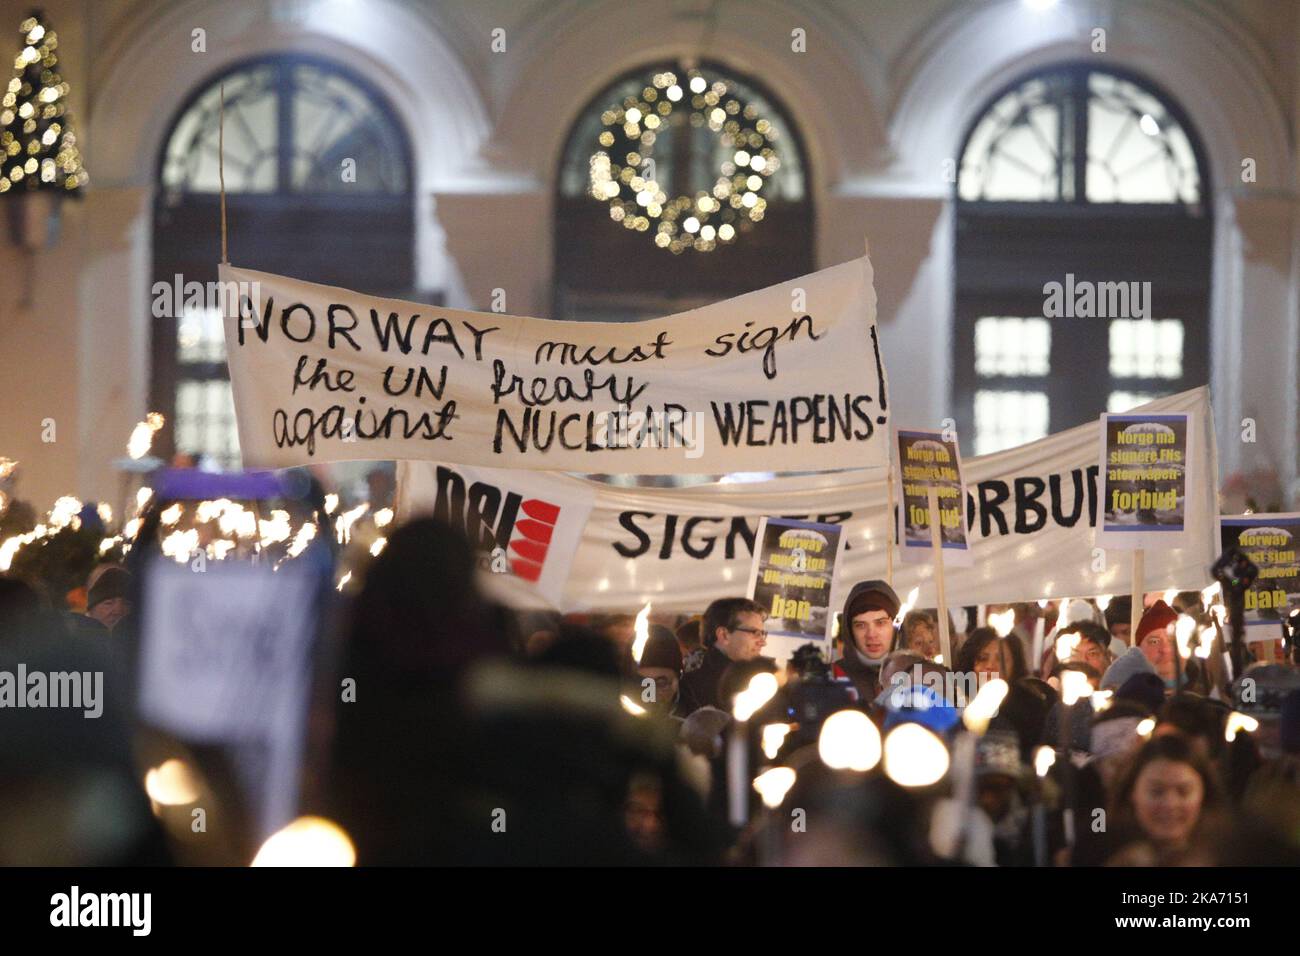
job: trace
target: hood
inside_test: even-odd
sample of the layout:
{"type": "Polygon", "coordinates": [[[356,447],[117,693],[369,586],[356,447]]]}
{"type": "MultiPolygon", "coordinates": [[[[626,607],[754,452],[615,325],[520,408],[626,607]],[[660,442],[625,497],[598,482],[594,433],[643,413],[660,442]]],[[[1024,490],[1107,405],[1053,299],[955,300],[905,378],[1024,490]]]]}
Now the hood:
{"type": "Polygon", "coordinates": [[[1109,666],[1102,678],[1101,685],[1102,689],[1115,689],[1120,687],[1131,677],[1140,673],[1156,674],[1156,670],[1139,647],[1130,647],[1126,652],[1109,666]]]}
{"type": "Polygon", "coordinates": [[[841,633],[845,651],[842,663],[846,671],[850,671],[855,665],[862,668],[878,668],[887,654],[897,648],[898,640],[897,628],[889,648],[879,660],[868,662],[859,655],[852,634],[851,620],[855,613],[861,613],[861,607],[871,601],[879,606],[893,618],[897,616],[901,603],[893,589],[883,580],[870,580],[857,583],[853,586],[844,602],[841,619],[841,633]]]}

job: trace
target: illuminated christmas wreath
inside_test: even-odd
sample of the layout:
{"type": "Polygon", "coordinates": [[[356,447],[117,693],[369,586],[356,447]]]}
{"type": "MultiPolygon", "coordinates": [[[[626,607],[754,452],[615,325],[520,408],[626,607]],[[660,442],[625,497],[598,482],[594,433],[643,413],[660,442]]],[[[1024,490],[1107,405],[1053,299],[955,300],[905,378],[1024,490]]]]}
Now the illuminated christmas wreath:
{"type": "Polygon", "coordinates": [[[590,157],[590,195],[608,203],[611,219],[639,232],[654,230],[654,244],[678,254],[689,248],[706,252],[732,240],[764,217],[767,204],[760,191],[781,164],[773,144],[779,132],[719,79],[709,83],[699,71],[690,70],[684,87],[672,71],[657,73],[639,95],[626,96],[621,105],[604,110],[598,150],[590,157]],[[689,108],[685,121],[693,128],[708,127],[732,156],[722,163],[712,190],[669,198],[656,179],[653,151],[657,137],[689,108]]]}

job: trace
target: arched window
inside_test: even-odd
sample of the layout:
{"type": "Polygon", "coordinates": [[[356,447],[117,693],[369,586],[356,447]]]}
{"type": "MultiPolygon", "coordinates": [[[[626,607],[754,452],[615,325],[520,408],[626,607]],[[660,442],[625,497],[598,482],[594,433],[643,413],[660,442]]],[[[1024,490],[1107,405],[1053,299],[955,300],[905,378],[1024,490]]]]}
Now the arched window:
{"type": "MultiPolygon", "coordinates": [[[[154,286],[184,289],[186,282],[215,282],[220,255],[218,136],[221,84],[225,90],[224,162],[230,257],[233,264],[383,295],[414,297],[412,156],[406,134],[380,93],[359,77],[335,65],[308,58],[284,56],[245,63],[204,85],[180,111],[160,156],[154,224],[154,286]]],[[[150,407],[163,412],[172,427],[161,438],[162,450],[201,455],[226,468],[238,465],[238,451],[220,311],[210,300],[198,309],[186,305],[182,297],[169,309],[154,307],[150,407]]]]}
{"type": "Polygon", "coordinates": [[[598,320],[634,319],[683,310],[783,281],[813,270],[813,216],[807,193],[807,164],[796,130],[783,109],[756,82],[709,63],[693,67],[659,63],[628,73],[601,92],[581,111],[570,132],[559,171],[555,241],[555,318],[598,320]]]}
{"type": "Polygon", "coordinates": [[[1208,381],[1208,313],[1212,236],[1203,152],[1186,117],[1169,98],[1138,77],[1071,64],[1030,75],[997,94],[978,116],[964,138],[956,186],[956,282],[954,340],[954,400],[961,434],[971,436],[975,455],[999,450],[1208,381]]]}

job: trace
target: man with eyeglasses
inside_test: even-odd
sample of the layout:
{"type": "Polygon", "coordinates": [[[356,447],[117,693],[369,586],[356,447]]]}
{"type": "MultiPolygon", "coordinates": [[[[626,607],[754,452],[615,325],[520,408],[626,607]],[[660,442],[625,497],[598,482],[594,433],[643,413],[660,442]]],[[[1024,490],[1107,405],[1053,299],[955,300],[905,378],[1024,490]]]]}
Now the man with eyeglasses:
{"type": "Polygon", "coordinates": [[[682,679],[677,715],[685,717],[706,705],[729,711],[729,703],[718,700],[718,685],[723,672],[732,661],[746,661],[759,658],[766,643],[765,608],[748,598],[728,598],[714,601],[705,612],[701,628],[705,649],[703,661],[697,669],[684,675],[682,679]]]}

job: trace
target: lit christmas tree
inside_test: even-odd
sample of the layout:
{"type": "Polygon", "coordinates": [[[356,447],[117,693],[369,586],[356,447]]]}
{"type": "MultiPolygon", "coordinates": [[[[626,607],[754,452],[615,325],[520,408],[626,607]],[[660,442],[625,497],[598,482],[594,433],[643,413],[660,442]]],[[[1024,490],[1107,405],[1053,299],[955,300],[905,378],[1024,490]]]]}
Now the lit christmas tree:
{"type": "Polygon", "coordinates": [[[57,35],[46,26],[40,13],[32,13],[20,26],[23,45],[14,62],[14,70],[0,101],[0,193],[16,190],[52,190],[64,195],[77,195],[88,179],[65,106],[69,88],[57,71],[57,35]]]}

